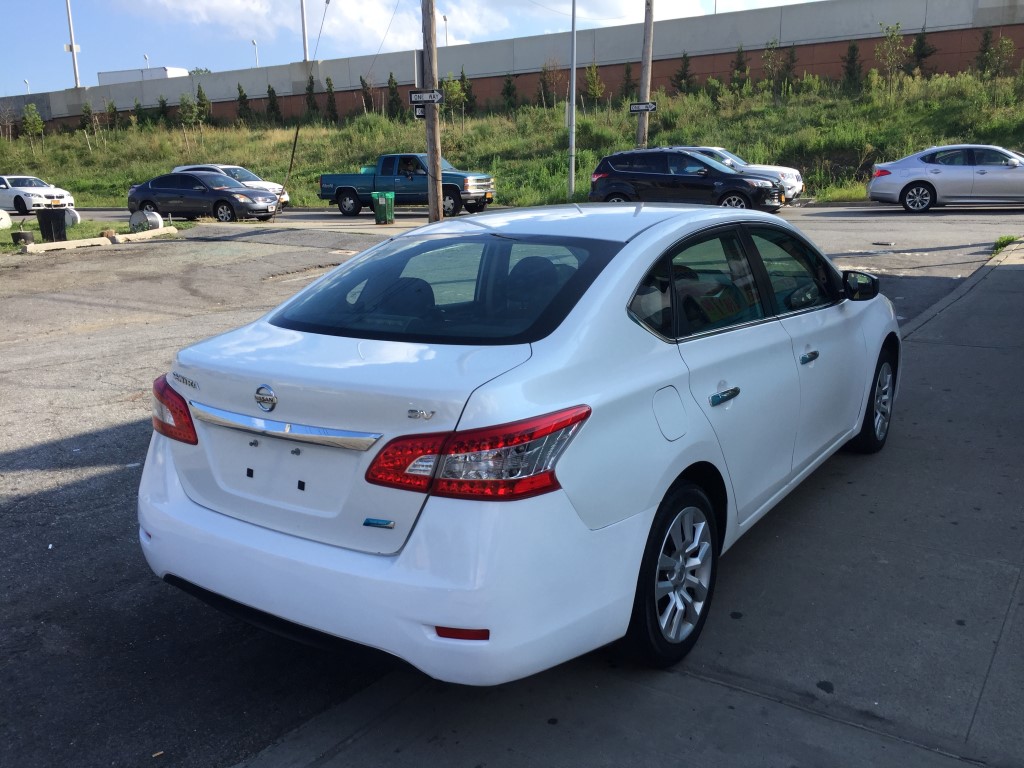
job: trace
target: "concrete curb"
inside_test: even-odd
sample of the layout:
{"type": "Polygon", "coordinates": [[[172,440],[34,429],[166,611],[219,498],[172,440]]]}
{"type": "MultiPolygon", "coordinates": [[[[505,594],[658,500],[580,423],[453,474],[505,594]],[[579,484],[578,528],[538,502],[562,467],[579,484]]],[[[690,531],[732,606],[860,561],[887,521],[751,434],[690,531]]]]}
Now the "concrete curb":
{"type": "Polygon", "coordinates": [[[49,251],[71,249],[82,247],[95,246],[103,246],[110,245],[111,241],[108,238],[102,237],[77,240],[46,243],[38,243],[26,244],[21,246],[21,253],[25,254],[34,253],[40,253],[49,251]]]}
{"type": "Polygon", "coordinates": [[[170,226],[158,228],[130,234],[122,235],[115,235],[109,240],[116,244],[132,242],[150,239],[164,235],[172,235],[178,232],[177,228],[170,226]]]}
{"type": "Polygon", "coordinates": [[[922,327],[969,293],[997,267],[1010,260],[1017,261],[1024,257],[1024,241],[1019,240],[1012,243],[990,259],[986,264],[976,270],[950,293],[901,327],[901,337],[906,340],[922,327]]]}

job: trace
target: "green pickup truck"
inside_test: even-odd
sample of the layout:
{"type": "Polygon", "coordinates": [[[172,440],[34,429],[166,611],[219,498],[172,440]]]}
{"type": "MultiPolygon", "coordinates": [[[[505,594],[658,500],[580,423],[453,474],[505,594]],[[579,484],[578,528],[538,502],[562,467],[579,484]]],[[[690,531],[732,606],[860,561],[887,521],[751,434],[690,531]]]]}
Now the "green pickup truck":
{"type": "MultiPolygon", "coordinates": [[[[424,205],[428,203],[427,154],[386,154],[379,157],[375,166],[366,166],[358,174],[326,174],[319,177],[319,197],[336,203],[344,216],[358,215],[364,206],[372,207],[372,194],[376,192],[394,192],[396,205],[424,205]]],[[[470,213],[482,212],[494,199],[495,187],[493,177],[486,174],[458,170],[442,157],[442,208],[445,216],[456,216],[463,208],[470,213]]]]}

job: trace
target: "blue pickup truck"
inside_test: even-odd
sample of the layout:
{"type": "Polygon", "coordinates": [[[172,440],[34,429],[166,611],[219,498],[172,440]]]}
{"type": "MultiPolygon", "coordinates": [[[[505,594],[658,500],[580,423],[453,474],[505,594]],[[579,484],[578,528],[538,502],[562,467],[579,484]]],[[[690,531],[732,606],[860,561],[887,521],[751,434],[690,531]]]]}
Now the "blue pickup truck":
{"type": "MultiPolygon", "coordinates": [[[[364,206],[372,207],[372,193],[377,192],[394,192],[396,205],[426,205],[428,201],[427,154],[386,154],[379,157],[375,166],[366,166],[358,174],[326,174],[319,177],[319,197],[336,203],[344,216],[358,215],[364,206]]],[[[494,199],[495,187],[493,177],[486,174],[458,170],[442,158],[442,208],[444,216],[456,216],[464,207],[468,213],[482,212],[494,199]]]]}

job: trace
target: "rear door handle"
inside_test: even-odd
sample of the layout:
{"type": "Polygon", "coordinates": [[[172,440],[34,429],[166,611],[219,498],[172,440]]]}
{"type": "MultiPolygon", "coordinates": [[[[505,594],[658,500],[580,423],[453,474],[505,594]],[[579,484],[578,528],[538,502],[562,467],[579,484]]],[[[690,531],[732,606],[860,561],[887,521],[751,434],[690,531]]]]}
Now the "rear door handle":
{"type": "Polygon", "coordinates": [[[803,354],[800,358],[800,363],[804,365],[814,361],[819,358],[819,352],[816,350],[803,354]]]}
{"type": "Polygon", "coordinates": [[[716,393],[710,396],[709,401],[711,406],[714,407],[722,404],[736,397],[740,392],[740,387],[733,387],[716,393]]]}

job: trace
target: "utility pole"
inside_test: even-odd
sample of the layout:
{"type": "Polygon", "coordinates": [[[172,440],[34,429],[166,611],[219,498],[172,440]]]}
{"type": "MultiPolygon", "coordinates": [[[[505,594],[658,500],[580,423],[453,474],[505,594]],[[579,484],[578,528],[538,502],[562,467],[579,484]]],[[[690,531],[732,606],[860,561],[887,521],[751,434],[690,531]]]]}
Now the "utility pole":
{"type": "MultiPolygon", "coordinates": [[[[428,172],[428,220],[433,223],[442,219],[441,151],[438,112],[438,106],[432,102],[426,102],[425,107],[426,141],[428,172]]],[[[422,27],[424,56],[423,77],[423,89],[428,90],[438,89],[436,38],[436,24],[434,0],[421,0],[422,27]]]]}
{"type": "MultiPolygon", "coordinates": [[[[645,0],[645,10],[644,35],[642,53],[642,67],[639,102],[649,102],[650,96],[653,38],[653,0],[645,0]]],[[[639,112],[636,139],[637,148],[646,148],[648,139],[648,112],[639,112]]]]}
{"type": "Polygon", "coordinates": [[[307,30],[306,13],[305,0],[300,0],[301,26],[301,30],[304,56],[303,54],[303,61],[308,63],[309,59],[308,39],[307,30]]]}
{"type": "Polygon", "coordinates": [[[570,94],[568,115],[569,119],[569,162],[568,201],[572,202],[575,192],[576,148],[576,87],[577,69],[576,65],[577,55],[576,20],[576,0],[572,0],[572,23],[570,69],[570,94]]]}
{"type": "Polygon", "coordinates": [[[65,45],[65,50],[72,54],[75,88],[81,88],[80,84],[79,71],[77,61],[77,52],[81,49],[75,43],[71,11],[70,0],[66,0],[66,5],[69,28],[70,40],[70,45],[65,45]]]}

